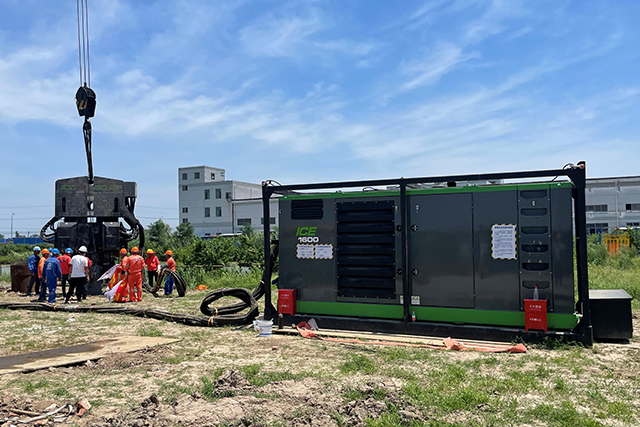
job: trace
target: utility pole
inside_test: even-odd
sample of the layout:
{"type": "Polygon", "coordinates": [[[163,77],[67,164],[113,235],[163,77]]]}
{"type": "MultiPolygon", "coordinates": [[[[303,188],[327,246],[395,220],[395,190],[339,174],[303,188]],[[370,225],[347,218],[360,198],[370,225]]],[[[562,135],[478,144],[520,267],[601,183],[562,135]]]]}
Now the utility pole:
{"type": "Polygon", "coordinates": [[[11,215],[11,238],[13,238],[13,216],[16,214],[14,213],[9,214],[11,215]]]}

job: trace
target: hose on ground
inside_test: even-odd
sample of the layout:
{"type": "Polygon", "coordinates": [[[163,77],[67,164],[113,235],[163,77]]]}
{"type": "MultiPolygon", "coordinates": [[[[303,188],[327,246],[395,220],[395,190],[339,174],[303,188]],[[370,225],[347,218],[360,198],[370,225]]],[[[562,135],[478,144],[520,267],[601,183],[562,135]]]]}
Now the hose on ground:
{"type": "MultiPolygon", "coordinates": [[[[213,316],[217,314],[227,315],[239,312],[250,306],[249,302],[244,300],[240,303],[235,304],[219,308],[212,308],[208,306],[221,297],[217,295],[220,291],[224,291],[224,289],[218,289],[208,294],[202,301],[200,309],[203,314],[207,316],[213,316]]],[[[261,280],[259,284],[254,290],[251,296],[254,301],[260,300],[267,289],[270,291],[270,284],[265,285],[265,281],[269,281],[273,271],[273,262],[271,262],[269,269],[265,269],[261,280]]],[[[277,258],[279,251],[279,242],[275,240],[271,252],[271,259],[274,260],[277,258]]]]}
{"type": "MultiPolygon", "coordinates": [[[[238,323],[240,316],[212,316],[208,317],[202,316],[187,315],[146,308],[107,304],[96,306],[62,305],[46,303],[0,303],[0,309],[40,311],[78,313],[90,313],[88,312],[130,315],[138,317],[143,317],[180,323],[191,326],[216,327],[220,326],[245,324],[250,322],[238,323]]],[[[255,314],[253,318],[257,317],[257,303],[255,303],[255,314]]],[[[246,293],[250,298],[250,293],[246,293]]],[[[250,313],[254,313],[253,309],[250,313]]]]}

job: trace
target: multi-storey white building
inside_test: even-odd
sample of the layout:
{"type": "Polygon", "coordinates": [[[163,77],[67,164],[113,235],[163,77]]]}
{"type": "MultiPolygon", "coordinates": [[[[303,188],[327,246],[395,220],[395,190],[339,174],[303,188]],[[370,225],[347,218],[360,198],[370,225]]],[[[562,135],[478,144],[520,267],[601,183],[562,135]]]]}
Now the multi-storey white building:
{"type": "MultiPolygon", "coordinates": [[[[262,205],[262,192],[261,185],[225,179],[225,170],[206,166],[179,168],[178,173],[179,207],[179,218],[181,223],[188,222],[194,226],[195,233],[201,237],[240,232],[245,224],[251,225],[255,230],[259,231],[263,230],[262,205]]],[[[271,216],[270,221],[271,226],[277,226],[277,199],[273,199],[270,205],[271,216]]]]}
{"type": "Polygon", "coordinates": [[[588,233],[608,233],[617,227],[623,227],[640,228],[640,176],[593,178],[587,179],[586,202],[587,229],[588,233]]]}

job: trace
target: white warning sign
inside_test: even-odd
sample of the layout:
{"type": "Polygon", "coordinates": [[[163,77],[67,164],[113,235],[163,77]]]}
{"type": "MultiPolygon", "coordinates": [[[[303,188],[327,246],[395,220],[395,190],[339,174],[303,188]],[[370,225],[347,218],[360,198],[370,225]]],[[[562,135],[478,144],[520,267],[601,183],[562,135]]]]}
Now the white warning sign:
{"type": "Polygon", "coordinates": [[[492,237],[492,258],[497,259],[516,259],[517,252],[516,239],[516,224],[494,224],[491,229],[492,237]]]}
{"type": "Polygon", "coordinates": [[[333,257],[333,246],[330,244],[319,244],[315,245],[315,258],[318,259],[332,259],[333,257]]]}
{"type": "Polygon", "coordinates": [[[299,244],[298,243],[296,252],[297,258],[306,259],[313,259],[314,257],[314,245],[299,244]]]}

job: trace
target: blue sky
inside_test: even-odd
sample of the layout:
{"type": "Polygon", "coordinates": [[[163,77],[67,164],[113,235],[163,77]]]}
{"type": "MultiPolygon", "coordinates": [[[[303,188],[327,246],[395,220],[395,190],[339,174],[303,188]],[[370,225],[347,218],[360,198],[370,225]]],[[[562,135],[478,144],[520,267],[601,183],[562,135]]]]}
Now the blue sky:
{"type": "MultiPolygon", "coordinates": [[[[162,216],[171,226],[177,226],[177,167],[203,164],[227,169],[227,179],[256,182],[268,179],[292,183],[559,168],[568,162],[587,160],[589,177],[640,175],[640,57],[639,41],[640,1],[486,0],[376,1],[369,0],[249,1],[161,1],[89,0],[91,51],[91,84],[98,97],[93,140],[94,174],[138,183],[137,215],[145,225],[162,216]]],[[[0,171],[0,234],[10,234],[10,212],[14,212],[14,230],[36,232],[53,214],[55,179],[87,175],[80,119],[75,111],[74,96],[79,83],[75,1],[0,0],[0,137],[2,160],[0,171]]]]}

